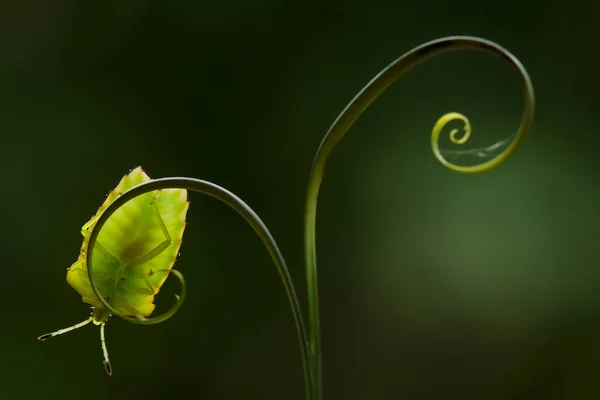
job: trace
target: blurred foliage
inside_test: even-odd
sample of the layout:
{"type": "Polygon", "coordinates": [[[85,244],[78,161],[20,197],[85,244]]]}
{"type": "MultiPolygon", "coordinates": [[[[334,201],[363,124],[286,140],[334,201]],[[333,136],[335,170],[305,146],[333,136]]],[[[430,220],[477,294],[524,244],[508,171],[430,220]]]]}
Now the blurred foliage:
{"type": "MultiPolygon", "coordinates": [[[[259,213],[277,239],[304,299],[302,227],[304,193],[312,156],[329,124],[358,90],[391,61],[420,43],[445,35],[471,34],[499,42],[523,61],[533,80],[539,105],[532,134],[513,158],[491,173],[466,177],[443,169],[430,154],[428,133],[438,117],[449,110],[465,113],[473,122],[473,145],[490,144],[511,134],[519,122],[521,102],[518,80],[498,59],[477,53],[457,53],[433,59],[401,79],[361,117],[333,158],[320,199],[317,238],[320,270],[326,399],[476,399],[591,399],[600,395],[600,302],[595,289],[600,282],[597,266],[598,216],[597,94],[599,90],[600,37],[595,32],[599,4],[580,1],[486,2],[433,0],[422,2],[343,1],[173,2],[55,0],[51,3],[27,0],[0,2],[0,132],[4,266],[0,294],[4,305],[0,399],[127,399],[132,398],[303,399],[302,373],[293,322],[280,281],[266,251],[243,220],[216,201],[192,194],[186,234],[177,268],[186,275],[190,292],[186,304],[173,320],[150,328],[111,320],[106,333],[115,375],[104,375],[98,330],[88,327],[41,344],[35,340],[38,335],[85,319],[89,309],[65,282],[65,269],[78,258],[81,228],[126,171],[141,164],[152,177],[191,176],[213,181],[237,193],[259,213]]],[[[158,298],[159,307],[169,306],[178,284],[169,280],[158,298]]]]}

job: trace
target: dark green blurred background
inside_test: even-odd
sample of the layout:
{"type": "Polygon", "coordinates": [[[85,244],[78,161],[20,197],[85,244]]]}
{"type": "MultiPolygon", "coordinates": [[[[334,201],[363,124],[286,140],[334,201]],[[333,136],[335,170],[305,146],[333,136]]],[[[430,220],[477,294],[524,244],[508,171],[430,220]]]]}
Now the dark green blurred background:
{"type": "MultiPolygon", "coordinates": [[[[152,177],[189,176],[215,181],[243,197],[267,223],[287,259],[304,305],[305,295],[302,242],[303,201],[311,160],[325,130],[356,92],[392,60],[421,43],[444,35],[471,34],[497,41],[521,59],[531,75],[538,96],[534,130],[514,157],[492,173],[470,176],[456,174],[440,166],[429,151],[429,131],[439,116],[448,111],[464,112],[473,122],[472,147],[496,142],[516,131],[522,107],[519,81],[501,60],[479,52],[457,52],[431,60],[401,79],[362,116],[334,156],[321,193],[317,233],[320,274],[326,399],[592,399],[600,396],[600,270],[596,262],[600,237],[597,178],[600,172],[597,119],[600,62],[599,5],[581,0],[532,2],[436,1],[409,2],[355,1],[122,1],[23,0],[0,3],[2,239],[0,399],[303,399],[303,381],[295,331],[285,294],[267,252],[245,222],[219,202],[193,193],[186,234],[177,266],[187,277],[190,293],[185,306],[171,321],[149,328],[111,320],[106,333],[115,375],[108,377],[103,371],[98,328],[90,326],[40,344],[36,336],[86,319],[89,309],[65,280],[66,268],[76,260],[82,240],[79,231],[125,172],[141,164],[152,177]]],[[[161,311],[171,304],[179,286],[170,279],[157,299],[161,311]]]]}

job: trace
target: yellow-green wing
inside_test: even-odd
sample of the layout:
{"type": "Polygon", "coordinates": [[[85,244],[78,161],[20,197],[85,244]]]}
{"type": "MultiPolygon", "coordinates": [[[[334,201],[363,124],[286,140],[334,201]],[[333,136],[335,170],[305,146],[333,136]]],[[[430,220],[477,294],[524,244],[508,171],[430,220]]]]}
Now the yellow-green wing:
{"type": "MultiPolygon", "coordinates": [[[[189,203],[187,199],[187,191],[183,189],[165,189],[144,194],[128,202],[120,208],[108,219],[98,237],[93,256],[95,281],[100,291],[120,314],[131,316],[149,316],[154,309],[154,297],[166,279],[176,259],[182,240],[189,203]],[[163,232],[166,227],[168,236],[163,232]],[[170,243],[166,240],[170,237],[170,243]]],[[[87,274],[85,255],[87,251],[89,232],[97,219],[110,203],[125,191],[151,179],[139,166],[123,177],[115,189],[111,192],[94,217],[83,228],[84,239],[78,261],[67,271],[67,281],[82,297],[84,301],[98,308],[103,308],[92,289],[87,274]]]]}

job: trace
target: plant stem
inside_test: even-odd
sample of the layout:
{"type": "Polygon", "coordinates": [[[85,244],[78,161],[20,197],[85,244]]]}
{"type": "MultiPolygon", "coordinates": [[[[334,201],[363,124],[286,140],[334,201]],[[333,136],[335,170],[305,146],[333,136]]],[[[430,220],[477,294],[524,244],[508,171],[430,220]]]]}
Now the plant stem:
{"type": "MultiPolygon", "coordinates": [[[[494,42],[469,36],[454,36],[434,40],[419,46],[398,58],[371,80],[344,109],[333,123],[323,139],[315,156],[308,184],[305,214],[305,253],[308,305],[311,372],[311,393],[310,400],[322,400],[322,351],[316,249],[316,220],[317,202],[319,191],[327,164],[336,147],[350,128],[362,113],[382,92],[399,78],[416,66],[436,55],[455,50],[472,49],[483,50],[499,56],[510,64],[520,76],[524,92],[524,107],[521,124],[515,137],[509,146],[500,154],[484,163],[473,166],[460,166],[447,161],[439,151],[438,139],[442,129],[447,122],[457,118],[469,121],[455,113],[448,114],[440,119],[436,124],[432,133],[432,148],[436,157],[445,166],[457,172],[468,173],[477,173],[487,171],[497,166],[514,153],[532,124],[534,109],[534,96],[532,83],[525,69],[518,59],[505,49],[494,42]]],[[[468,135],[459,140],[452,141],[461,144],[468,140],[468,135]]],[[[470,135],[470,125],[465,127],[470,135]]]]}
{"type": "Polygon", "coordinates": [[[466,133],[461,139],[456,138],[456,130],[450,133],[452,143],[463,144],[469,139],[471,130],[468,120],[460,114],[450,113],[445,115],[435,124],[431,137],[432,150],[437,159],[446,167],[461,173],[475,173],[487,171],[497,166],[513,154],[523,139],[533,120],[534,102],[533,88],[526,70],[514,56],[499,45],[483,39],[465,36],[457,36],[439,39],[423,44],[400,57],[383,70],[364,87],[346,107],[334,122],[321,143],[314,160],[308,185],[305,215],[305,253],[310,337],[307,333],[299,301],[285,261],[272,235],[257,214],[237,196],[214,183],[192,178],[178,177],[155,179],[141,184],[125,192],[108,206],[97,221],[90,234],[86,259],[89,280],[97,297],[112,314],[133,323],[148,325],[159,323],[173,316],[183,302],[185,295],[185,281],[178,271],[172,270],[182,284],[182,294],[174,306],[161,316],[141,320],[120,315],[110,305],[98,290],[93,278],[92,253],[100,230],[112,214],[129,200],[148,192],[163,189],[186,189],[206,194],[227,204],[248,222],[262,240],[277,268],[290,303],[299,341],[305,381],[306,400],[323,400],[322,375],[322,352],[315,236],[317,200],[327,163],[334,150],[349,129],[367,107],[392,83],[411,69],[435,55],[454,50],[469,49],[485,50],[501,57],[516,69],[521,78],[524,91],[524,109],[520,127],[512,142],[502,153],[482,164],[466,167],[453,164],[445,159],[439,149],[438,139],[443,128],[450,120],[461,119],[465,124],[466,133]]]}
{"type": "Polygon", "coordinates": [[[278,270],[291,307],[299,341],[304,375],[306,398],[311,400],[312,386],[311,362],[309,358],[308,339],[301,309],[294,285],[285,261],[274,239],[266,226],[257,214],[241,199],[231,192],[213,183],[197,179],[185,177],[172,177],[152,180],[141,184],[125,192],[108,206],[97,221],[90,235],[86,259],[89,279],[95,293],[102,303],[112,314],[132,323],[150,325],[162,322],[174,315],[183,302],[185,293],[185,282],[180,272],[172,271],[182,283],[182,295],[171,309],[160,316],[141,320],[134,318],[123,316],[116,312],[99,292],[93,278],[92,249],[96,243],[99,232],[111,215],[120,207],[132,199],[141,195],[155,190],[166,189],[185,189],[206,194],[227,204],[246,220],[262,240],[278,270]]]}

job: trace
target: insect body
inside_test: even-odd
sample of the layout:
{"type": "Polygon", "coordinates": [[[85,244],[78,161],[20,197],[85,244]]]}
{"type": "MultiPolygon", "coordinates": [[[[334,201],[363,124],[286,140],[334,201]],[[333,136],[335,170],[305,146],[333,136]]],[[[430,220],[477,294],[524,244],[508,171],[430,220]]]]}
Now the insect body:
{"type": "MultiPolygon", "coordinates": [[[[97,288],[109,304],[120,314],[141,319],[150,315],[155,307],[153,301],[169,274],[176,259],[182,240],[189,203],[186,189],[164,189],[143,194],[127,202],[114,213],[107,221],[100,232],[92,255],[94,264],[93,275],[97,288]]],[[[39,340],[44,340],[79,328],[91,322],[100,326],[104,363],[107,373],[111,375],[112,371],[105,342],[104,325],[111,315],[95,294],[90,283],[86,266],[86,258],[90,233],[96,222],[108,205],[124,192],[151,179],[140,167],[139,166],[123,177],[115,189],[111,191],[92,219],[83,226],[81,232],[84,238],[78,260],[67,269],[66,281],[82,296],[82,300],[92,306],[92,313],[88,319],[70,327],[40,336],[39,340]]]]}

